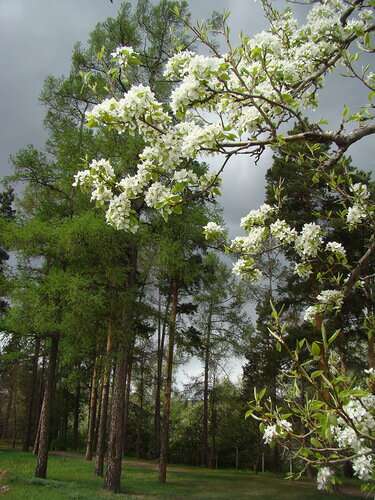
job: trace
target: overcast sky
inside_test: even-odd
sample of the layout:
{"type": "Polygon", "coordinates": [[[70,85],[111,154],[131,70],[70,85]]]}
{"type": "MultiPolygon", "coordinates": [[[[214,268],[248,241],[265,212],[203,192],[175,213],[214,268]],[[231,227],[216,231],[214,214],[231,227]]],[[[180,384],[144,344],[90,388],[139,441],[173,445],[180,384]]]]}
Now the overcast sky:
{"type": "MultiPolygon", "coordinates": [[[[10,174],[9,155],[29,143],[42,148],[46,137],[42,122],[44,110],[37,100],[45,78],[49,73],[58,76],[68,73],[73,45],[78,41],[85,42],[96,23],[104,20],[109,16],[114,16],[121,2],[116,0],[112,3],[108,0],[0,0],[0,115],[1,119],[0,138],[0,176],[10,174]]],[[[264,173],[270,162],[270,155],[266,155],[257,168],[244,158],[234,161],[224,175],[222,203],[226,220],[232,234],[238,230],[239,218],[264,200],[264,173]]],[[[260,5],[253,0],[190,0],[190,9],[195,20],[207,18],[213,10],[229,9],[231,13],[230,23],[234,40],[241,31],[251,34],[264,28],[265,24],[260,5]]],[[[329,119],[332,129],[345,101],[353,110],[361,102],[366,102],[363,93],[352,80],[331,76],[327,87],[322,94],[318,115],[329,119]]],[[[375,158],[374,143],[369,139],[350,152],[357,166],[367,170],[374,170],[375,158]]],[[[303,16],[304,8],[299,7],[298,16],[303,16]]],[[[282,5],[281,0],[273,3],[282,5]]],[[[238,366],[233,372],[239,373],[238,366]]]]}

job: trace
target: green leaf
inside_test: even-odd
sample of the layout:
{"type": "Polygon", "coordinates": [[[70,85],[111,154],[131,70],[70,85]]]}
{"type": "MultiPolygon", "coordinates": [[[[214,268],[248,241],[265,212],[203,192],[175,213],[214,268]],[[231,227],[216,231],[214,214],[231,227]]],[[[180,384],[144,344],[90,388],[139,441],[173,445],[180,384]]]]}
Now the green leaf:
{"type": "Polygon", "coordinates": [[[329,338],[328,343],[328,345],[330,345],[334,342],[341,332],[341,330],[336,330],[333,335],[329,338]]]}
{"type": "Polygon", "coordinates": [[[311,378],[314,379],[320,376],[324,373],[323,370],[317,370],[311,373],[311,378]]]}
{"type": "Polygon", "coordinates": [[[313,342],[311,346],[311,351],[314,356],[320,356],[321,349],[320,348],[319,344],[317,342],[313,342]]]}

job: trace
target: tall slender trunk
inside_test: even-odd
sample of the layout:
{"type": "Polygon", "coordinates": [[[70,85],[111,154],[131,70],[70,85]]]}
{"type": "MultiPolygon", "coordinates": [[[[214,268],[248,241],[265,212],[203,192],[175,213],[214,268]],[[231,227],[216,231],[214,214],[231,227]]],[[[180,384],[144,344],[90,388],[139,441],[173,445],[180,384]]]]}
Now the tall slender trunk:
{"type": "Polygon", "coordinates": [[[216,443],[217,421],[216,399],[215,388],[216,377],[214,373],[214,381],[213,379],[212,389],[210,393],[211,419],[210,434],[211,432],[211,443],[209,459],[209,467],[212,468],[217,467],[217,454],[216,443]]]}
{"type": "Polygon", "coordinates": [[[103,384],[103,379],[102,374],[98,379],[98,400],[97,407],[98,407],[95,426],[94,434],[93,445],[95,452],[95,456],[96,454],[97,446],[99,430],[99,426],[101,417],[102,409],[103,384]]]}
{"type": "Polygon", "coordinates": [[[106,355],[102,379],[101,409],[98,431],[98,436],[96,452],[95,474],[99,476],[103,476],[104,468],[105,446],[106,431],[107,427],[108,406],[110,382],[111,363],[112,341],[112,321],[110,317],[108,325],[107,343],[106,350],[106,355]]]}
{"type": "Polygon", "coordinates": [[[78,378],[77,382],[74,401],[74,405],[73,428],[73,447],[76,451],[79,447],[79,431],[80,409],[80,396],[81,388],[80,381],[78,378]]]}
{"type": "MultiPolygon", "coordinates": [[[[33,448],[33,454],[36,455],[38,454],[39,444],[40,434],[41,418],[41,410],[39,413],[39,417],[37,423],[37,427],[35,435],[34,443],[33,448]]],[[[44,393],[43,394],[44,396],[44,393]]]]}
{"type": "Polygon", "coordinates": [[[124,419],[123,426],[123,454],[125,454],[127,442],[129,413],[130,394],[131,388],[132,371],[133,363],[133,351],[134,345],[133,343],[129,350],[127,360],[126,382],[125,387],[126,387],[125,392],[124,410],[123,419],[124,419]]]}
{"type": "Polygon", "coordinates": [[[375,369],[375,335],[373,331],[369,331],[368,336],[368,364],[369,368],[371,368],[375,369]]]}
{"type": "Polygon", "coordinates": [[[176,330],[177,304],[178,304],[178,292],[176,280],[172,280],[171,284],[172,300],[172,305],[169,329],[168,354],[167,356],[166,379],[165,383],[163,417],[163,422],[161,435],[159,469],[159,481],[165,484],[166,480],[168,453],[170,417],[171,404],[172,382],[173,361],[176,330]]]}
{"type": "Polygon", "coordinates": [[[166,302],[162,328],[161,329],[160,315],[161,311],[159,309],[158,336],[157,368],[157,374],[155,394],[154,424],[155,455],[156,456],[160,456],[160,445],[161,423],[161,395],[162,379],[163,359],[165,344],[166,329],[168,321],[168,315],[170,303],[170,293],[169,291],[166,302]]]}
{"type": "Polygon", "coordinates": [[[40,418],[39,442],[37,460],[35,472],[35,477],[46,478],[48,458],[50,421],[50,413],[53,393],[52,392],[54,384],[57,362],[59,339],[58,335],[51,336],[51,343],[48,370],[40,418]]]}
{"type": "Polygon", "coordinates": [[[44,396],[45,384],[46,359],[46,354],[43,354],[42,361],[42,367],[40,377],[40,383],[39,398],[37,410],[36,414],[37,416],[37,424],[34,441],[33,450],[33,454],[36,455],[38,454],[39,442],[40,434],[41,414],[44,396]]]}
{"type": "Polygon", "coordinates": [[[18,385],[18,365],[15,365],[14,374],[14,384],[13,405],[13,419],[12,446],[13,450],[16,446],[17,434],[17,405],[18,397],[17,393],[18,385]]]}
{"type": "Polygon", "coordinates": [[[4,439],[9,437],[9,432],[11,413],[13,407],[14,391],[15,387],[14,386],[14,369],[13,367],[11,374],[11,380],[9,388],[7,404],[5,419],[5,423],[3,431],[3,435],[4,439]]]}
{"type": "Polygon", "coordinates": [[[111,404],[110,430],[109,435],[108,448],[107,469],[105,479],[105,487],[109,490],[116,493],[120,492],[121,482],[121,470],[122,462],[123,442],[125,389],[127,366],[127,359],[129,352],[129,347],[134,337],[133,327],[134,311],[134,294],[136,282],[137,264],[137,249],[133,244],[128,250],[128,260],[129,270],[127,286],[127,299],[124,305],[123,327],[124,327],[122,342],[118,344],[113,385],[113,392],[111,404]]]}
{"type": "Polygon", "coordinates": [[[209,460],[209,442],[208,437],[209,415],[209,370],[211,347],[211,340],[212,318],[212,303],[210,303],[209,306],[207,324],[207,329],[205,342],[204,365],[204,382],[203,405],[203,415],[202,442],[202,465],[208,466],[209,460]]]}
{"type": "Polygon", "coordinates": [[[85,460],[91,461],[93,456],[95,427],[97,410],[97,400],[98,390],[97,385],[99,368],[98,363],[98,359],[95,354],[95,359],[93,369],[91,382],[90,401],[89,423],[88,428],[88,433],[87,438],[85,460]]]}
{"type": "Polygon", "coordinates": [[[35,396],[36,396],[37,386],[38,365],[40,346],[40,337],[36,337],[35,342],[35,347],[32,365],[31,381],[30,383],[29,398],[27,412],[27,420],[25,433],[23,445],[23,451],[28,451],[31,444],[33,428],[34,418],[35,396]]]}
{"type": "Polygon", "coordinates": [[[140,373],[139,398],[139,403],[137,419],[136,434],[136,454],[137,458],[141,458],[143,450],[142,442],[143,426],[143,421],[144,417],[143,413],[144,393],[144,368],[145,362],[144,355],[142,355],[140,365],[140,373]]]}
{"type": "Polygon", "coordinates": [[[123,432],[125,388],[127,365],[127,351],[124,349],[118,353],[116,364],[116,369],[113,384],[113,393],[111,409],[110,431],[108,449],[107,470],[105,480],[105,487],[111,491],[116,493],[120,492],[121,470],[123,443],[123,432]]]}

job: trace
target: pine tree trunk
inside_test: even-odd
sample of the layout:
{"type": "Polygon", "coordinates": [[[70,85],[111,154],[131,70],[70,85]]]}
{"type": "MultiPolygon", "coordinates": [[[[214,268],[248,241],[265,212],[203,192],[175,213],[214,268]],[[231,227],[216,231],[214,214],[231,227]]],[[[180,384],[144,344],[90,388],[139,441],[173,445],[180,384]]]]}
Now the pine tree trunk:
{"type": "Polygon", "coordinates": [[[133,327],[134,309],[134,298],[133,294],[136,283],[137,263],[137,252],[135,246],[128,248],[129,270],[127,289],[129,294],[126,301],[124,311],[123,326],[125,330],[122,345],[118,348],[114,371],[113,390],[111,404],[111,414],[110,419],[107,464],[107,469],[105,479],[105,488],[115,493],[120,492],[121,484],[121,474],[124,431],[124,411],[127,365],[127,361],[129,353],[129,348],[134,337],[133,327]]]}
{"type": "Polygon", "coordinates": [[[144,357],[142,354],[140,365],[140,376],[139,399],[139,403],[137,423],[136,442],[136,457],[141,459],[143,448],[142,444],[143,424],[143,420],[144,416],[143,413],[144,391],[144,366],[145,362],[144,357]]]}
{"type": "Polygon", "coordinates": [[[50,413],[52,400],[55,375],[56,371],[58,351],[59,337],[55,334],[51,339],[51,343],[48,370],[40,418],[39,442],[37,460],[35,472],[35,477],[46,478],[48,457],[49,443],[50,417],[50,413]]]}
{"type": "Polygon", "coordinates": [[[205,342],[204,369],[204,383],[203,406],[203,415],[202,442],[202,465],[208,466],[209,460],[209,444],[208,437],[209,415],[209,368],[211,347],[212,309],[212,305],[210,302],[208,314],[207,330],[205,342]]]}
{"type": "Polygon", "coordinates": [[[216,399],[215,388],[215,381],[216,377],[214,376],[213,386],[210,395],[211,417],[211,425],[210,429],[211,437],[211,445],[209,458],[209,462],[208,466],[211,468],[217,467],[217,454],[216,443],[217,421],[216,399]]]}
{"type": "Polygon", "coordinates": [[[33,448],[33,454],[36,455],[38,454],[39,444],[40,435],[41,417],[41,412],[40,410],[38,421],[35,437],[33,448]]]}
{"type": "Polygon", "coordinates": [[[95,425],[96,421],[97,405],[97,398],[98,390],[97,392],[98,369],[98,359],[96,356],[95,358],[92,375],[91,386],[90,404],[89,421],[86,449],[85,460],[91,461],[93,456],[94,444],[95,425]]]}
{"type": "Polygon", "coordinates": [[[105,480],[105,487],[109,490],[115,493],[120,492],[121,470],[122,461],[123,441],[124,406],[127,363],[127,353],[124,348],[118,355],[116,363],[116,369],[113,384],[113,392],[111,410],[110,431],[108,449],[107,470],[105,480]]]}
{"type": "Polygon", "coordinates": [[[130,349],[128,354],[127,361],[126,387],[125,394],[124,409],[124,413],[123,417],[124,421],[123,426],[123,456],[126,452],[127,438],[128,425],[129,409],[130,397],[131,383],[132,373],[133,357],[133,353],[134,343],[130,349]]]}
{"type": "Polygon", "coordinates": [[[98,381],[98,398],[97,407],[98,407],[95,426],[94,435],[93,445],[95,452],[95,456],[96,454],[97,446],[99,430],[99,426],[101,417],[102,409],[103,384],[103,378],[101,375],[98,381]]]}
{"type": "Polygon", "coordinates": [[[177,284],[174,279],[171,284],[172,300],[172,305],[169,330],[168,354],[167,359],[167,364],[164,397],[163,420],[161,432],[160,454],[159,467],[159,481],[165,484],[166,480],[167,465],[168,455],[169,434],[170,418],[171,403],[172,383],[172,378],[173,362],[176,327],[178,296],[177,284]]]}
{"type": "Polygon", "coordinates": [[[107,344],[106,351],[106,356],[102,379],[101,411],[100,415],[98,431],[98,437],[96,453],[96,457],[95,474],[99,476],[103,476],[104,470],[105,442],[107,425],[108,407],[110,383],[111,362],[112,342],[112,322],[110,318],[108,326],[107,344]]]}
{"type": "Polygon", "coordinates": [[[79,443],[79,430],[80,408],[80,393],[81,389],[80,382],[78,379],[77,383],[75,395],[74,411],[73,424],[73,448],[78,451],[79,443]]]}
{"type": "Polygon", "coordinates": [[[369,331],[368,336],[368,364],[369,368],[371,368],[375,369],[375,334],[371,331],[369,331]]]}
{"type": "Polygon", "coordinates": [[[158,339],[157,368],[157,374],[155,394],[154,424],[154,432],[155,452],[155,456],[160,456],[160,445],[161,423],[161,394],[162,380],[163,358],[165,342],[166,329],[168,321],[168,314],[170,303],[170,292],[167,297],[163,321],[162,329],[160,329],[160,320],[159,318],[158,339]]]}
{"type": "Polygon", "coordinates": [[[11,413],[13,405],[14,391],[14,372],[12,369],[12,378],[11,383],[9,387],[8,397],[7,404],[5,419],[5,423],[3,431],[3,437],[7,439],[9,436],[9,432],[11,413]]]}
{"type": "Polygon", "coordinates": [[[42,362],[42,366],[40,378],[40,383],[39,398],[37,412],[36,411],[37,419],[37,424],[34,441],[33,450],[33,454],[36,455],[38,454],[39,442],[40,434],[41,414],[44,396],[45,384],[46,357],[45,353],[43,355],[42,362]]]}
{"type": "Polygon", "coordinates": [[[18,365],[15,365],[14,374],[14,388],[15,386],[13,397],[13,422],[12,443],[12,447],[14,450],[16,446],[17,434],[17,403],[18,397],[17,393],[18,385],[18,365]]]}
{"type": "Polygon", "coordinates": [[[35,342],[35,348],[32,365],[31,383],[30,386],[27,414],[26,432],[25,433],[23,445],[23,451],[28,451],[31,444],[33,428],[35,399],[37,388],[38,362],[39,358],[40,344],[40,337],[36,337],[35,342]]]}

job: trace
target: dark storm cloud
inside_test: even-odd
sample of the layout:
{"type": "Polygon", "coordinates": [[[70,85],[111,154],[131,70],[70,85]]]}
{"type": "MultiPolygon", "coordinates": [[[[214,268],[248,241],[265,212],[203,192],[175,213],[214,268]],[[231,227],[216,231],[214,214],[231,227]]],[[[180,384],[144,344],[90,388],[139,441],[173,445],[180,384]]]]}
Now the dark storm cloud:
{"type": "Polygon", "coordinates": [[[0,110],[2,122],[0,136],[0,174],[9,173],[8,157],[26,144],[31,143],[42,148],[45,139],[45,135],[42,124],[44,111],[38,101],[43,82],[48,74],[61,75],[68,72],[73,45],[77,40],[85,41],[97,22],[116,12],[116,7],[106,0],[0,0],[0,45],[1,49],[0,68],[0,110]]]}

